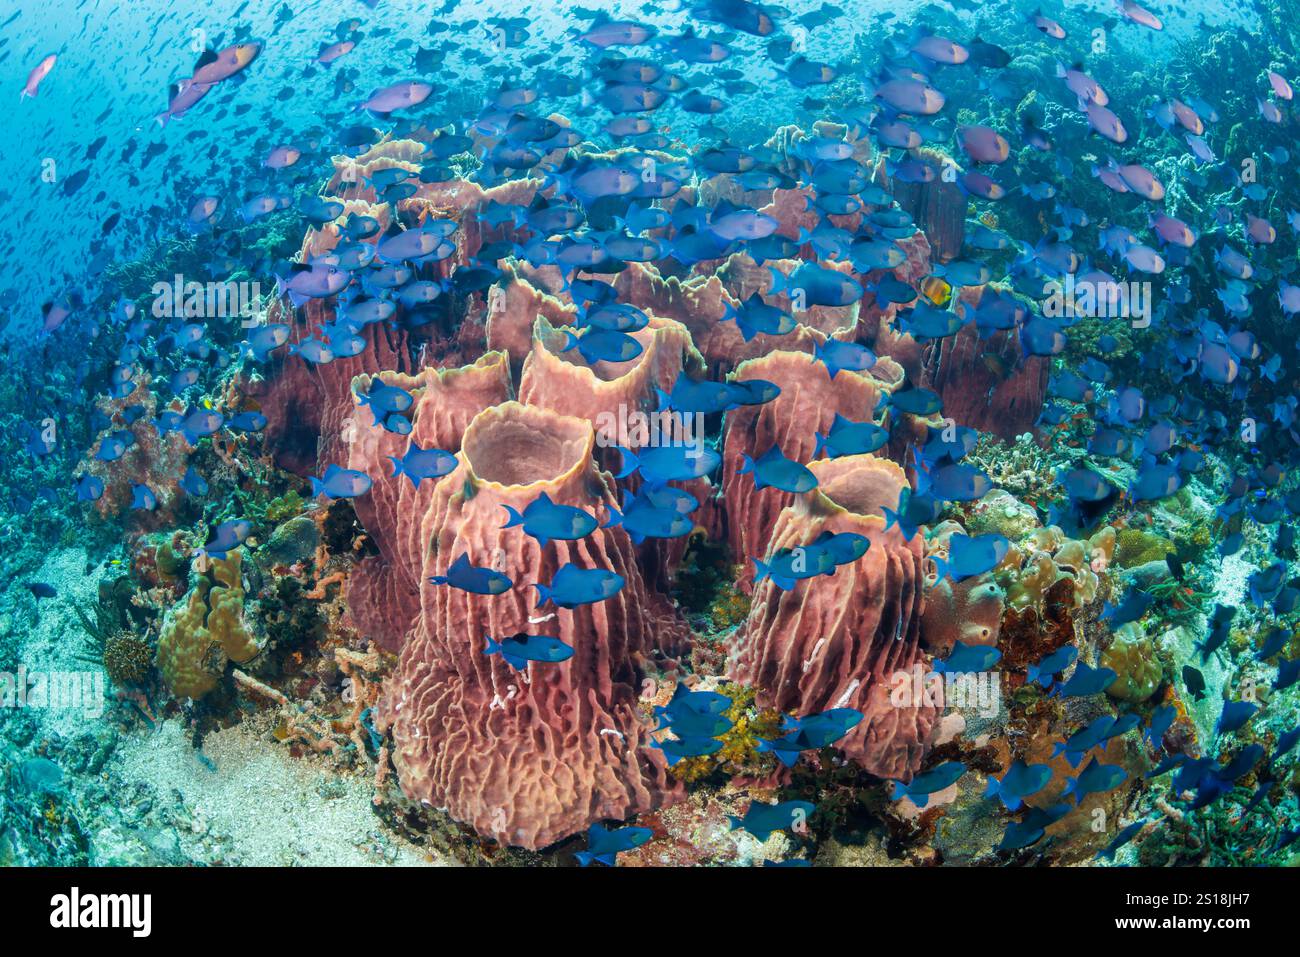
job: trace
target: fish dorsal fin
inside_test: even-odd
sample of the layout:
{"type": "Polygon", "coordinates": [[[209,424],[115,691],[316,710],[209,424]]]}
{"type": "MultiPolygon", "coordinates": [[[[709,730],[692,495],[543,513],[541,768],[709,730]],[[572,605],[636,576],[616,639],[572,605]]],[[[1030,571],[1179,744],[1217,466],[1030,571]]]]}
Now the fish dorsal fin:
{"type": "Polygon", "coordinates": [[[449,571],[471,568],[469,561],[467,552],[462,552],[462,554],[457,558],[455,560],[449,568],[449,571]]]}
{"type": "Polygon", "coordinates": [[[218,59],[218,55],[216,51],[209,47],[203,51],[195,65],[194,72],[196,73],[205,66],[214,62],[218,59]]]}

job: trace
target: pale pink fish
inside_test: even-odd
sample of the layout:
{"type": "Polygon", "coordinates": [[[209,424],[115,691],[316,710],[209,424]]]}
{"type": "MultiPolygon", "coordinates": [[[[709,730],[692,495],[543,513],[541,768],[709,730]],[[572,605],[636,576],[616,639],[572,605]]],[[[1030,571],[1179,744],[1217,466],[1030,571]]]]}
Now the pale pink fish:
{"type": "Polygon", "coordinates": [[[42,332],[46,334],[51,333],[61,326],[66,319],[72,314],[73,307],[69,299],[65,297],[60,300],[45,303],[42,307],[43,323],[42,332]]]}
{"type": "Polygon", "coordinates": [[[1164,186],[1149,170],[1138,164],[1129,164],[1118,167],[1118,173],[1130,190],[1151,201],[1159,201],[1164,198],[1166,191],[1164,186]]]}
{"type": "Polygon", "coordinates": [[[1078,69],[1067,68],[1059,61],[1056,66],[1056,76],[1065,80],[1067,86],[1075,95],[1081,104],[1094,103],[1100,106],[1106,106],[1109,102],[1108,95],[1096,81],[1078,69]]]}
{"type": "Polygon", "coordinates": [[[430,84],[418,81],[401,81],[392,85],[374,90],[366,101],[359,105],[356,110],[364,109],[381,116],[389,114],[399,109],[403,109],[419,105],[431,95],[434,87],[430,84]]]}
{"type": "Polygon", "coordinates": [[[954,65],[965,63],[969,57],[969,52],[967,48],[949,39],[938,36],[926,36],[917,40],[911,48],[912,52],[933,62],[954,65]]]}
{"type": "Polygon", "coordinates": [[[234,44],[219,51],[207,50],[201,55],[193,72],[192,79],[195,83],[212,84],[222,81],[240,72],[253,62],[261,52],[262,44],[257,41],[234,44]]]}
{"type": "Polygon", "coordinates": [[[1266,101],[1261,99],[1257,99],[1258,106],[1260,114],[1267,122],[1280,125],[1283,121],[1282,115],[1277,105],[1271,101],[1266,101]]]}
{"type": "Polygon", "coordinates": [[[959,178],[958,183],[965,192],[976,195],[991,201],[996,201],[1005,197],[1006,191],[1004,187],[984,174],[976,171],[968,171],[959,178]]]}
{"type": "Polygon", "coordinates": [[[908,149],[920,146],[923,140],[919,132],[903,121],[898,120],[881,124],[874,129],[878,139],[891,147],[908,149]]]}
{"type": "Polygon", "coordinates": [[[1187,105],[1176,99],[1172,99],[1170,103],[1171,109],[1176,120],[1185,129],[1194,135],[1201,136],[1204,131],[1204,124],[1198,114],[1187,105]]]}
{"type": "Polygon", "coordinates": [[[1268,220],[1246,213],[1247,224],[1246,235],[1249,240],[1255,243],[1264,245],[1271,244],[1276,240],[1276,230],[1268,220]]]}
{"type": "Polygon", "coordinates": [[[279,146],[272,149],[263,161],[263,166],[267,168],[276,169],[286,168],[295,164],[302,155],[300,150],[290,146],[279,146]]]}
{"type": "Polygon", "coordinates": [[[38,65],[29,73],[26,84],[20,94],[20,99],[36,96],[40,82],[48,75],[55,65],[57,58],[55,54],[50,54],[40,61],[38,65]]]}
{"type": "Polygon", "coordinates": [[[875,97],[882,100],[899,112],[917,115],[931,115],[940,111],[945,103],[945,97],[941,92],[923,81],[912,79],[894,79],[881,84],[875,91],[875,97]]]}
{"type": "Polygon", "coordinates": [[[189,210],[187,218],[190,224],[195,225],[210,221],[219,206],[220,198],[214,195],[202,195],[196,197],[189,210]]]}
{"type": "Polygon", "coordinates": [[[1287,80],[1277,73],[1270,70],[1267,74],[1274,93],[1280,98],[1289,101],[1293,99],[1293,91],[1291,86],[1287,80]]]}
{"type": "Polygon", "coordinates": [[[1112,159],[1105,167],[1094,166],[1092,170],[1094,177],[1100,179],[1103,184],[1113,191],[1121,194],[1130,192],[1130,188],[1120,175],[1117,164],[1112,159]]]}
{"type": "Polygon", "coordinates": [[[168,108],[154,118],[160,125],[165,127],[170,120],[180,118],[210,91],[213,84],[195,82],[188,78],[171,85],[169,89],[168,108]]]}
{"type": "Polygon", "coordinates": [[[1149,217],[1149,225],[1164,242],[1186,248],[1190,248],[1195,244],[1197,237],[1195,232],[1186,223],[1181,220],[1159,212],[1149,217]]]}
{"type": "Polygon", "coordinates": [[[321,44],[316,59],[317,63],[328,66],[334,61],[352,51],[356,47],[356,42],[351,40],[345,40],[329,44],[321,44]]]}
{"type": "Polygon", "coordinates": [[[1217,157],[1202,137],[1189,133],[1185,135],[1185,139],[1196,158],[1205,163],[1212,163],[1216,161],[1217,157]]]}
{"type": "Polygon", "coordinates": [[[605,20],[596,23],[586,31],[578,34],[578,39],[602,49],[614,46],[634,46],[644,44],[656,35],[656,29],[652,26],[645,25],[631,21],[605,20]]]}
{"type": "Polygon", "coordinates": [[[1157,31],[1162,30],[1163,24],[1159,17],[1132,0],[1119,0],[1118,6],[1122,16],[1130,21],[1157,31]]]}
{"type": "Polygon", "coordinates": [[[984,126],[958,127],[959,139],[962,147],[969,156],[978,163],[1003,163],[1009,158],[1009,144],[1007,140],[991,128],[984,126]]]}
{"type": "Polygon", "coordinates": [[[1062,40],[1066,38],[1066,32],[1062,26],[1056,21],[1044,16],[1040,13],[1036,13],[1031,17],[1031,21],[1035,27],[1046,35],[1054,39],[1062,40]]]}
{"type": "Polygon", "coordinates": [[[1300,286],[1290,285],[1283,280],[1279,280],[1279,291],[1278,298],[1280,307],[1290,316],[1300,311],[1300,286]]]}
{"type": "Polygon", "coordinates": [[[1086,112],[1090,126],[1099,134],[1115,143],[1125,143],[1129,135],[1117,115],[1106,107],[1095,103],[1089,103],[1086,107],[1086,112]]]}
{"type": "Polygon", "coordinates": [[[1141,244],[1134,244],[1125,250],[1123,258],[1131,269],[1148,274],[1159,274],[1164,271],[1166,263],[1163,257],[1155,250],[1148,246],[1141,244]]]}

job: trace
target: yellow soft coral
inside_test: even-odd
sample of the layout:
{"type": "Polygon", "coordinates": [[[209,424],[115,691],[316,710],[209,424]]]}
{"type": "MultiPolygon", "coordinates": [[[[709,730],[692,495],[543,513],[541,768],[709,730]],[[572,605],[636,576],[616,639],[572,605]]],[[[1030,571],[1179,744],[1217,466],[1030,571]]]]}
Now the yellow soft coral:
{"type": "Polygon", "coordinates": [[[244,595],[242,580],[242,554],[234,551],[225,560],[212,560],[210,570],[201,577],[182,602],[169,612],[164,623],[157,650],[157,665],[167,686],[177,698],[198,699],[217,686],[228,661],[244,663],[256,656],[261,649],[243,619],[244,595]]]}

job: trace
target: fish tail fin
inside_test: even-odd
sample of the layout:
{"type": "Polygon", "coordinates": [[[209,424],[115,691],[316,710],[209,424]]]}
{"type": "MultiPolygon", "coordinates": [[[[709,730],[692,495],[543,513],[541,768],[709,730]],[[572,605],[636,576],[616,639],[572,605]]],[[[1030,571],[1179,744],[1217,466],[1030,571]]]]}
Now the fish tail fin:
{"type": "Polygon", "coordinates": [[[502,528],[508,528],[517,526],[523,524],[524,520],[523,516],[514,508],[507,505],[502,506],[507,511],[509,520],[502,528]]]}
{"type": "Polygon", "coordinates": [[[483,654],[490,655],[498,653],[502,651],[502,645],[490,637],[485,636],[486,646],[483,651],[483,654]]]}
{"type": "Polygon", "coordinates": [[[753,560],[755,567],[755,585],[767,578],[770,572],[769,566],[759,559],[755,558],[753,560]]]}
{"type": "Polygon", "coordinates": [[[539,583],[532,586],[538,590],[538,596],[535,607],[539,608],[551,599],[551,590],[546,586],[539,583]]]}
{"type": "Polygon", "coordinates": [[[313,476],[308,478],[312,489],[313,497],[319,496],[324,490],[324,483],[319,479],[313,476]]]}
{"type": "Polygon", "coordinates": [[[820,456],[825,448],[828,438],[819,432],[815,432],[815,447],[813,459],[815,459],[820,456]]]}
{"type": "Polygon", "coordinates": [[[624,447],[615,445],[615,448],[620,454],[622,458],[622,469],[614,476],[618,479],[626,478],[639,468],[640,463],[636,455],[624,447]]]}
{"type": "Polygon", "coordinates": [[[609,514],[609,518],[605,525],[601,526],[603,528],[609,528],[621,525],[624,519],[623,513],[610,504],[607,508],[609,514]]]}

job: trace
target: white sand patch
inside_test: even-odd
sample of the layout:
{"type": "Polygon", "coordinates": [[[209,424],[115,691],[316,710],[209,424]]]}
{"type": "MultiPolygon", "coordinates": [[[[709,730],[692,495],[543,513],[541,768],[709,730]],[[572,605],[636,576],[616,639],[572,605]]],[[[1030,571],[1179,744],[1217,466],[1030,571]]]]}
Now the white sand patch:
{"type": "Polygon", "coordinates": [[[80,677],[81,693],[73,703],[64,698],[64,706],[37,706],[28,710],[38,718],[43,729],[71,738],[86,729],[86,723],[98,720],[113,692],[101,665],[77,657],[86,651],[88,637],[68,604],[75,604],[94,618],[103,565],[86,575],[87,553],[81,548],[51,550],[42,566],[26,580],[52,585],[58,593],[55,597],[36,600],[20,593],[8,616],[9,640],[14,642],[18,650],[18,662],[29,675],[41,674],[64,683],[75,675],[80,677]]]}
{"type": "MultiPolygon", "coordinates": [[[[358,866],[431,864],[428,853],[392,831],[371,807],[373,788],[368,772],[344,772],[317,756],[295,757],[268,733],[274,718],[266,712],[245,717],[238,725],[207,734],[202,752],[216,770],[203,763],[181,718],[171,717],[152,733],[142,727],[123,735],[104,769],[106,776],[127,789],[141,788],[154,796],[154,804],[176,807],[179,852],[193,862],[270,866],[358,866]]],[[[76,673],[101,677],[102,708],[111,708],[114,692],[99,664],[80,659],[88,639],[69,604],[76,604],[94,618],[100,580],[123,574],[119,566],[101,564],[86,574],[87,554],[82,548],[52,550],[39,569],[10,586],[0,598],[0,640],[15,645],[17,662],[29,674],[76,673]],[[34,600],[26,588],[27,581],[48,583],[58,591],[57,597],[34,600]]],[[[74,707],[27,707],[39,726],[38,739],[53,734],[72,740],[105,719],[90,702],[74,707]]]]}
{"type": "Polygon", "coordinates": [[[175,789],[191,821],[190,833],[179,832],[182,847],[190,857],[248,866],[409,866],[433,863],[424,851],[392,833],[371,808],[372,783],[365,776],[341,773],[313,758],[294,758],[285,747],[254,731],[257,719],[207,735],[202,752],[216,766],[214,771],[200,762],[180,721],[168,719],[156,733],[125,740],[111,762],[113,771],[128,781],[136,780],[168,793],[175,789]]]}

